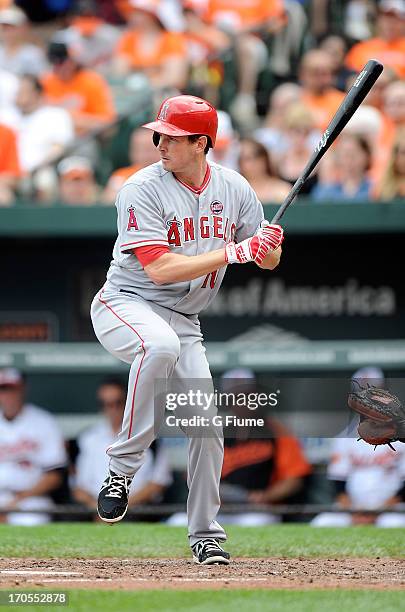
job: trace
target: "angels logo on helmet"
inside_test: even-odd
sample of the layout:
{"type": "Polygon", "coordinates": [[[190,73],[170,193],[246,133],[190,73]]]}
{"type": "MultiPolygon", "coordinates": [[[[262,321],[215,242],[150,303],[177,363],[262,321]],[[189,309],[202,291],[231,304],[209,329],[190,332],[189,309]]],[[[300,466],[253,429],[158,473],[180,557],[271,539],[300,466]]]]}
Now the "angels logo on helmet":
{"type": "Polygon", "coordinates": [[[167,118],[167,116],[169,108],[170,105],[168,101],[163,104],[163,105],[158,116],[158,120],[160,120],[165,121],[167,118]]]}

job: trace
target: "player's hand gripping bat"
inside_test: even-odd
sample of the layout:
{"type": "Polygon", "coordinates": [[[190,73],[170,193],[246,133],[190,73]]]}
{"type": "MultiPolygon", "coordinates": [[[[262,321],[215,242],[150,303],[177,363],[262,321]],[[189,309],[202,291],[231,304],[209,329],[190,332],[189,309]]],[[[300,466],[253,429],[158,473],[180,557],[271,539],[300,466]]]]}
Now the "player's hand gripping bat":
{"type": "Polygon", "coordinates": [[[290,204],[291,204],[314,169],[363,101],[371,89],[383,70],[383,65],[378,61],[371,59],[367,63],[356,79],[353,85],[342,102],[322,136],[320,141],[310,159],[272,220],[271,224],[277,224],[290,204]]]}

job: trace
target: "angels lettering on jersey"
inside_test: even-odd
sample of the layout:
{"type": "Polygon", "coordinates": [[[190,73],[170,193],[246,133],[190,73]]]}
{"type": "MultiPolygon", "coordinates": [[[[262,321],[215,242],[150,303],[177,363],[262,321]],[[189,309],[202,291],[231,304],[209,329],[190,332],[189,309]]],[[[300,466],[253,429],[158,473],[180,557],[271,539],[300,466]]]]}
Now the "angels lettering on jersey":
{"type": "MultiPolygon", "coordinates": [[[[224,207],[222,203],[215,199],[210,205],[211,216],[203,215],[197,220],[190,216],[180,219],[175,215],[166,221],[167,237],[169,245],[179,247],[183,244],[195,240],[197,235],[199,239],[208,239],[215,238],[222,239],[226,244],[235,238],[236,225],[226,216],[222,214],[224,207]]],[[[138,222],[135,212],[135,207],[131,204],[127,209],[128,214],[127,231],[139,231],[141,228],[138,222]]]]}
{"type": "Polygon", "coordinates": [[[247,181],[239,173],[214,163],[208,164],[205,178],[201,186],[197,189],[185,184],[170,172],[163,169],[161,161],[140,170],[128,179],[118,194],[116,203],[118,234],[113,251],[113,258],[107,276],[107,284],[133,293],[182,314],[197,314],[211,303],[218,291],[226,270],[226,265],[221,266],[215,273],[188,281],[181,281],[156,285],[144,270],[134,251],[141,247],[168,247],[172,252],[188,256],[193,256],[220,249],[233,240],[240,242],[256,233],[264,217],[263,207],[247,181]]]}

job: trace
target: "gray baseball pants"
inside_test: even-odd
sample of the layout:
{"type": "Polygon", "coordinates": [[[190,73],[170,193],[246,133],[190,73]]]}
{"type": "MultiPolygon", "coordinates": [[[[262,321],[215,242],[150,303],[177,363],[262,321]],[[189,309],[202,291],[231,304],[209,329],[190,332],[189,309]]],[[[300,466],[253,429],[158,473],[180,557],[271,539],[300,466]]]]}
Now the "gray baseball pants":
{"type": "MultiPolygon", "coordinates": [[[[110,469],[115,473],[132,477],[143,463],[145,451],[153,441],[164,417],[164,405],[156,404],[154,400],[155,381],[172,377],[184,380],[201,378],[211,382],[211,375],[203,346],[198,316],[187,316],[147,301],[138,296],[120,292],[107,283],[101,291],[96,294],[91,306],[91,318],[96,336],[105,349],[119,359],[130,365],[127,397],[122,427],[117,440],[106,452],[110,457],[110,469]]],[[[189,542],[191,546],[200,539],[208,537],[226,540],[225,532],[215,519],[220,506],[219,485],[223,459],[223,440],[221,428],[211,426],[203,435],[192,434],[192,428],[182,427],[185,434],[189,436],[189,446],[187,482],[189,491],[187,505],[189,542]]],[[[186,415],[185,408],[181,408],[180,417],[186,415]]]]}

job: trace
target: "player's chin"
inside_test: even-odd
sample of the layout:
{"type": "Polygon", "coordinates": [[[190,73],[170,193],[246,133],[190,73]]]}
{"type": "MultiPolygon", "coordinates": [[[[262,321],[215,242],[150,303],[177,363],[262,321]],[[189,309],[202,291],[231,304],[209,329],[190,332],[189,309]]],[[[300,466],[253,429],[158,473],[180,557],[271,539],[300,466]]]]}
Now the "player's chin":
{"type": "Polygon", "coordinates": [[[172,165],[170,160],[169,159],[161,158],[162,165],[165,170],[171,171],[172,169],[172,165]]]}

